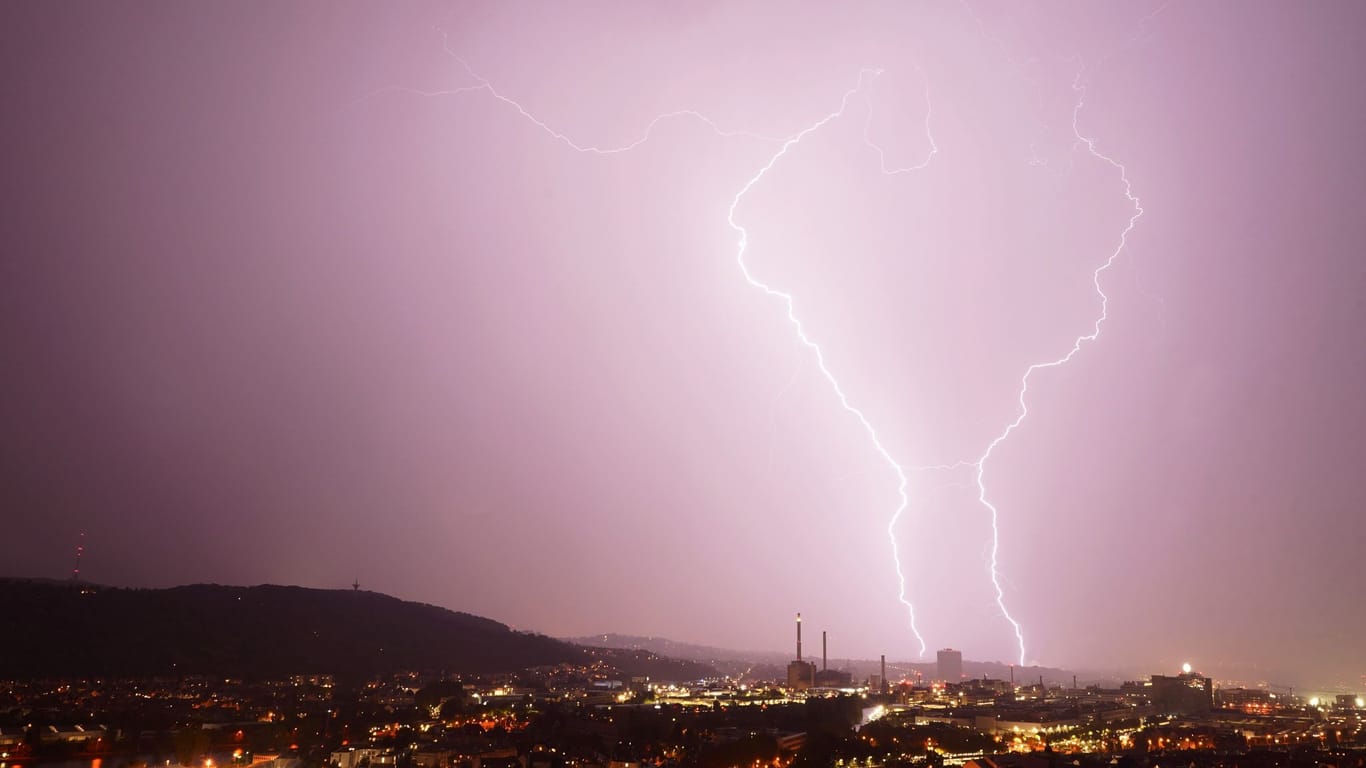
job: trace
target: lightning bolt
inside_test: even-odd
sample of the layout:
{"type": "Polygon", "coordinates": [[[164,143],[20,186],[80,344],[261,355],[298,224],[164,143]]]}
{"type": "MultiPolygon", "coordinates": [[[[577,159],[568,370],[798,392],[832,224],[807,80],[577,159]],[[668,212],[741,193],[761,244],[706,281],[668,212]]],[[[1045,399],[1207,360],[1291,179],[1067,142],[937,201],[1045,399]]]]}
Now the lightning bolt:
{"type": "Polygon", "coordinates": [[[1108,317],[1108,297],[1101,285],[1101,275],[1111,268],[1126,247],[1128,236],[1144,212],[1141,202],[1134,194],[1125,166],[1097,149],[1095,139],[1082,135],[1078,125],[1079,116],[1084,106],[1085,90],[1080,72],[1074,80],[1072,88],[1078,95],[1072,114],[1072,129],[1075,137],[1074,148],[1084,146],[1089,154],[1118,170],[1126,198],[1134,210],[1120,236],[1116,247],[1092,275],[1095,292],[1100,298],[1100,311],[1089,333],[1076,337],[1067,353],[1055,359],[1030,365],[1021,377],[1016,418],[988,445],[982,455],[973,463],[979,502],[989,511],[992,531],[989,572],[996,596],[996,602],[1005,619],[1011,624],[1018,644],[1020,665],[1025,665],[1025,644],[1021,626],[1006,608],[998,560],[1000,540],[998,523],[999,511],[989,498],[985,480],[986,464],[996,450],[1023,423],[1029,412],[1027,398],[1031,377],[1038,371],[1059,367],[1068,363],[1080,352],[1083,344],[1097,340],[1108,317]]]}
{"type": "MultiPolygon", "coordinates": [[[[796,315],[794,296],[755,277],[744,260],[749,242],[749,231],[736,221],[736,210],[744,198],[790,150],[811,134],[844,115],[853,96],[863,89],[866,80],[881,74],[881,70],[865,69],[859,72],[858,83],[844,94],[839,107],[785,141],[781,146],[735,195],[728,210],[727,222],[738,234],[736,261],[747,282],[767,295],[779,299],[785,307],[787,317],[802,344],[814,352],[818,368],[835,393],[842,407],[856,418],[870,438],[877,452],[892,469],[898,480],[898,505],[887,526],[899,585],[898,600],[907,608],[911,629],[920,646],[920,656],[924,656],[928,646],[917,626],[914,606],[906,596],[906,581],[901,561],[895,527],[909,504],[907,471],[901,466],[882,443],[875,428],[862,410],[852,404],[839,381],[828,367],[821,346],[808,335],[802,322],[796,315]]],[[[884,153],[868,137],[865,122],[865,142],[878,149],[883,173],[900,173],[914,168],[887,170],[884,153]]],[[[872,120],[870,103],[868,120],[872,120]]],[[[929,163],[929,158],[919,168],[929,163]]]]}
{"type": "MultiPolygon", "coordinates": [[[[735,259],[749,285],[785,302],[788,317],[802,344],[814,352],[819,370],[832,387],[844,409],[856,417],[871,439],[878,453],[893,470],[898,480],[898,505],[887,526],[899,586],[898,599],[907,608],[912,631],[924,656],[927,645],[917,626],[914,607],[906,596],[906,581],[894,529],[909,504],[906,472],[887,450],[864,412],[852,405],[838,380],[827,366],[822,349],[807,333],[795,313],[793,296],[755,278],[744,259],[749,240],[748,231],[735,220],[735,211],[745,196],[789,151],[806,137],[845,113],[854,95],[862,91],[867,81],[881,74],[881,70],[864,69],[859,72],[857,85],[845,92],[838,108],[794,135],[781,139],[745,131],[727,130],[710,118],[694,110],[679,110],[658,115],[649,122],[640,137],[628,143],[612,147],[580,144],[534,115],[517,101],[501,92],[487,79],[480,75],[450,47],[447,33],[442,30],[444,52],[458,62],[475,84],[447,90],[431,91],[397,87],[380,89],[362,98],[369,98],[384,92],[400,92],[429,97],[464,94],[481,91],[504,103],[556,141],[579,153],[605,155],[628,152],[648,142],[658,124],[670,119],[687,117],[700,121],[721,137],[743,137],[781,144],[778,149],[735,195],[728,210],[727,223],[740,235],[735,259]]],[[[926,168],[938,151],[930,127],[932,111],[927,108],[924,126],[932,148],[923,162],[909,167],[888,169],[884,149],[871,140],[872,103],[869,99],[863,142],[878,153],[880,171],[889,176],[926,168]]],[[[926,77],[925,92],[928,106],[929,85],[926,77]]]]}
{"type": "MultiPolygon", "coordinates": [[[[428,91],[406,88],[384,88],[363,98],[391,90],[426,96],[439,96],[483,92],[505,104],[556,141],[576,152],[585,154],[612,155],[630,151],[649,141],[658,125],[664,121],[687,117],[701,122],[721,137],[747,137],[780,146],[733,197],[727,213],[727,223],[738,235],[736,262],[748,284],[781,301],[800,342],[814,353],[818,369],[830,385],[843,408],[858,420],[879,454],[896,475],[898,504],[887,526],[899,586],[898,599],[906,607],[922,658],[928,647],[917,626],[915,610],[906,593],[906,581],[895,529],[909,505],[907,471],[949,470],[972,466],[979,501],[990,513],[992,532],[989,570],[998,608],[1012,627],[1018,644],[1020,665],[1025,664],[1025,646],[1022,627],[1007,608],[999,571],[999,510],[989,497],[985,480],[988,460],[1028,416],[1028,391],[1034,372],[1070,363],[1085,343],[1097,340],[1108,315],[1108,296],[1101,286],[1101,276],[1113,265],[1127,245],[1127,237],[1144,211],[1138,198],[1133,194],[1126,167],[1097,149],[1095,140],[1080,133],[1078,121],[1086,97],[1079,73],[1072,86],[1078,97],[1071,115],[1075,146],[1084,146],[1089,154],[1119,171],[1126,198],[1135,208],[1110,256],[1093,273],[1093,286],[1102,303],[1090,333],[1075,337],[1071,348],[1062,357],[1030,365],[1020,379],[1017,416],[989,444],[977,460],[928,466],[903,467],[887,450],[865,412],[852,404],[838,379],[827,365],[823,349],[808,333],[796,313],[794,296],[755,277],[744,258],[749,245],[749,231],[736,221],[736,210],[744,199],[775,165],[806,137],[845,115],[854,96],[863,91],[868,81],[882,74],[882,69],[861,69],[856,85],[844,93],[838,108],[793,135],[783,138],[727,129],[696,110],[679,110],[658,115],[649,122],[639,137],[622,145],[609,147],[581,144],[543,121],[480,75],[451,48],[443,30],[444,51],[457,61],[475,84],[447,90],[428,91]]],[[[929,85],[926,78],[925,93],[927,108],[924,124],[931,148],[923,162],[902,168],[888,168],[884,150],[869,137],[874,108],[870,97],[863,133],[864,143],[878,153],[880,171],[887,176],[925,169],[939,151],[930,128],[929,85]]]]}

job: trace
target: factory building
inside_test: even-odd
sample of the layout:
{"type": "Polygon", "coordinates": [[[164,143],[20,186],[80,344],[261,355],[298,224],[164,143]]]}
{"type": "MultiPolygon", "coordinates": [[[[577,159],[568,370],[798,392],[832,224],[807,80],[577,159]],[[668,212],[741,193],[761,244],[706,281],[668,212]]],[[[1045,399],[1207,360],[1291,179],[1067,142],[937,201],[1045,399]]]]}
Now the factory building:
{"type": "Polygon", "coordinates": [[[822,660],[821,669],[815,674],[816,687],[837,688],[847,688],[852,686],[852,674],[846,671],[829,669],[827,662],[827,633],[822,631],[822,660]]]}
{"type": "Polygon", "coordinates": [[[802,627],[801,613],[797,613],[797,658],[789,663],[787,669],[787,688],[804,691],[814,687],[825,688],[848,688],[852,686],[852,674],[847,671],[828,668],[828,656],[827,633],[822,631],[822,651],[821,664],[819,670],[814,663],[803,660],[801,631],[802,627]]]}

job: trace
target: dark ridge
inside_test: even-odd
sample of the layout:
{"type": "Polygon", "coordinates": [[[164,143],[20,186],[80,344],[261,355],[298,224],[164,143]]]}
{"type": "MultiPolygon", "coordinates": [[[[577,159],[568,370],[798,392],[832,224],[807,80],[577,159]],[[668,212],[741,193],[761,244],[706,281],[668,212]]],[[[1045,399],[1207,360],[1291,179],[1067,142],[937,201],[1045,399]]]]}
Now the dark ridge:
{"type": "Polygon", "coordinates": [[[0,634],[0,679],[30,679],[40,677],[125,677],[197,674],[261,679],[308,673],[327,673],[359,678],[405,670],[431,670],[465,674],[513,671],[535,666],[603,661],[619,674],[678,679],[704,676],[706,666],[663,659],[650,654],[589,649],[541,635],[514,631],[497,621],[372,592],[267,585],[251,587],[198,585],[161,589],[106,588],[85,583],[0,578],[0,613],[10,630],[0,634]]]}

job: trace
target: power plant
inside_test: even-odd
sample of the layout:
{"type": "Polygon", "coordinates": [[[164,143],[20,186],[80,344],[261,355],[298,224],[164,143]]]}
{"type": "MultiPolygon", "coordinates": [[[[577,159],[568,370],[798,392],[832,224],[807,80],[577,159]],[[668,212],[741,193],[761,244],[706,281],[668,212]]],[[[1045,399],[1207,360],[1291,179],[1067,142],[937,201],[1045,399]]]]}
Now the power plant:
{"type": "Polygon", "coordinates": [[[797,612],[796,623],[797,643],[796,658],[787,665],[787,687],[796,690],[807,690],[811,688],[849,688],[852,683],[852,674],[846,671],[828,669],[828,658],[827,633],[822,631],[822,662],[819,671],[814,663],[805,661],[802,654],[802,623],[801,614],[797,612]]]}
{"type": "Polygon", "coordinates": [[[802,619],[799,611],[796,616],[796,635],[797,639],[796,654],[796,659],[790,662],[787,669],[787,688],[798,690],[806,690],[815,685],[815,664],[803,661],[802,654],[802,619]]]}

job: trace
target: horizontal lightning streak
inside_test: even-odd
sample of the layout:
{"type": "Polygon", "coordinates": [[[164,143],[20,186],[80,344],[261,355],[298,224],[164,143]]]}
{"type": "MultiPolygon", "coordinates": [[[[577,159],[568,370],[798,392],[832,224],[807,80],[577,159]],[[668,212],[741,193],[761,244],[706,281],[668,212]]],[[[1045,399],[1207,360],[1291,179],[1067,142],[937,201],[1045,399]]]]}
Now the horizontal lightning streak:
{"type": "MultiPolygon", "coordinates": [[[[478,81],[477,85],[451,91],[457,93],[469,90],[483,90],[496,99],[508,105],[523,117],[557,141],[580,153],[603,155],[619,154],[633,150],[649,141],[656,127],[667,120],[686,117],[700,121],[721,137],[744,137],[772,143],[782,142],[783,138],[766,136],[746,131],[728,130],[711,118],[697,111],[688,109],[672,111],[658,115],[648,123],[640,137],[626,144],[614,147],[604,147],[581,145],[565,134],[556,130],[524,108],[522,104],[499,91],[491,82],[474,71],[467,62],[450,48],[448,35],[443,31],[443,48],[445,53],[457,61],[471,78],[478,81]]],[[[433,95],[443,95],[447,92],[434,92],[433,95]]]]}

